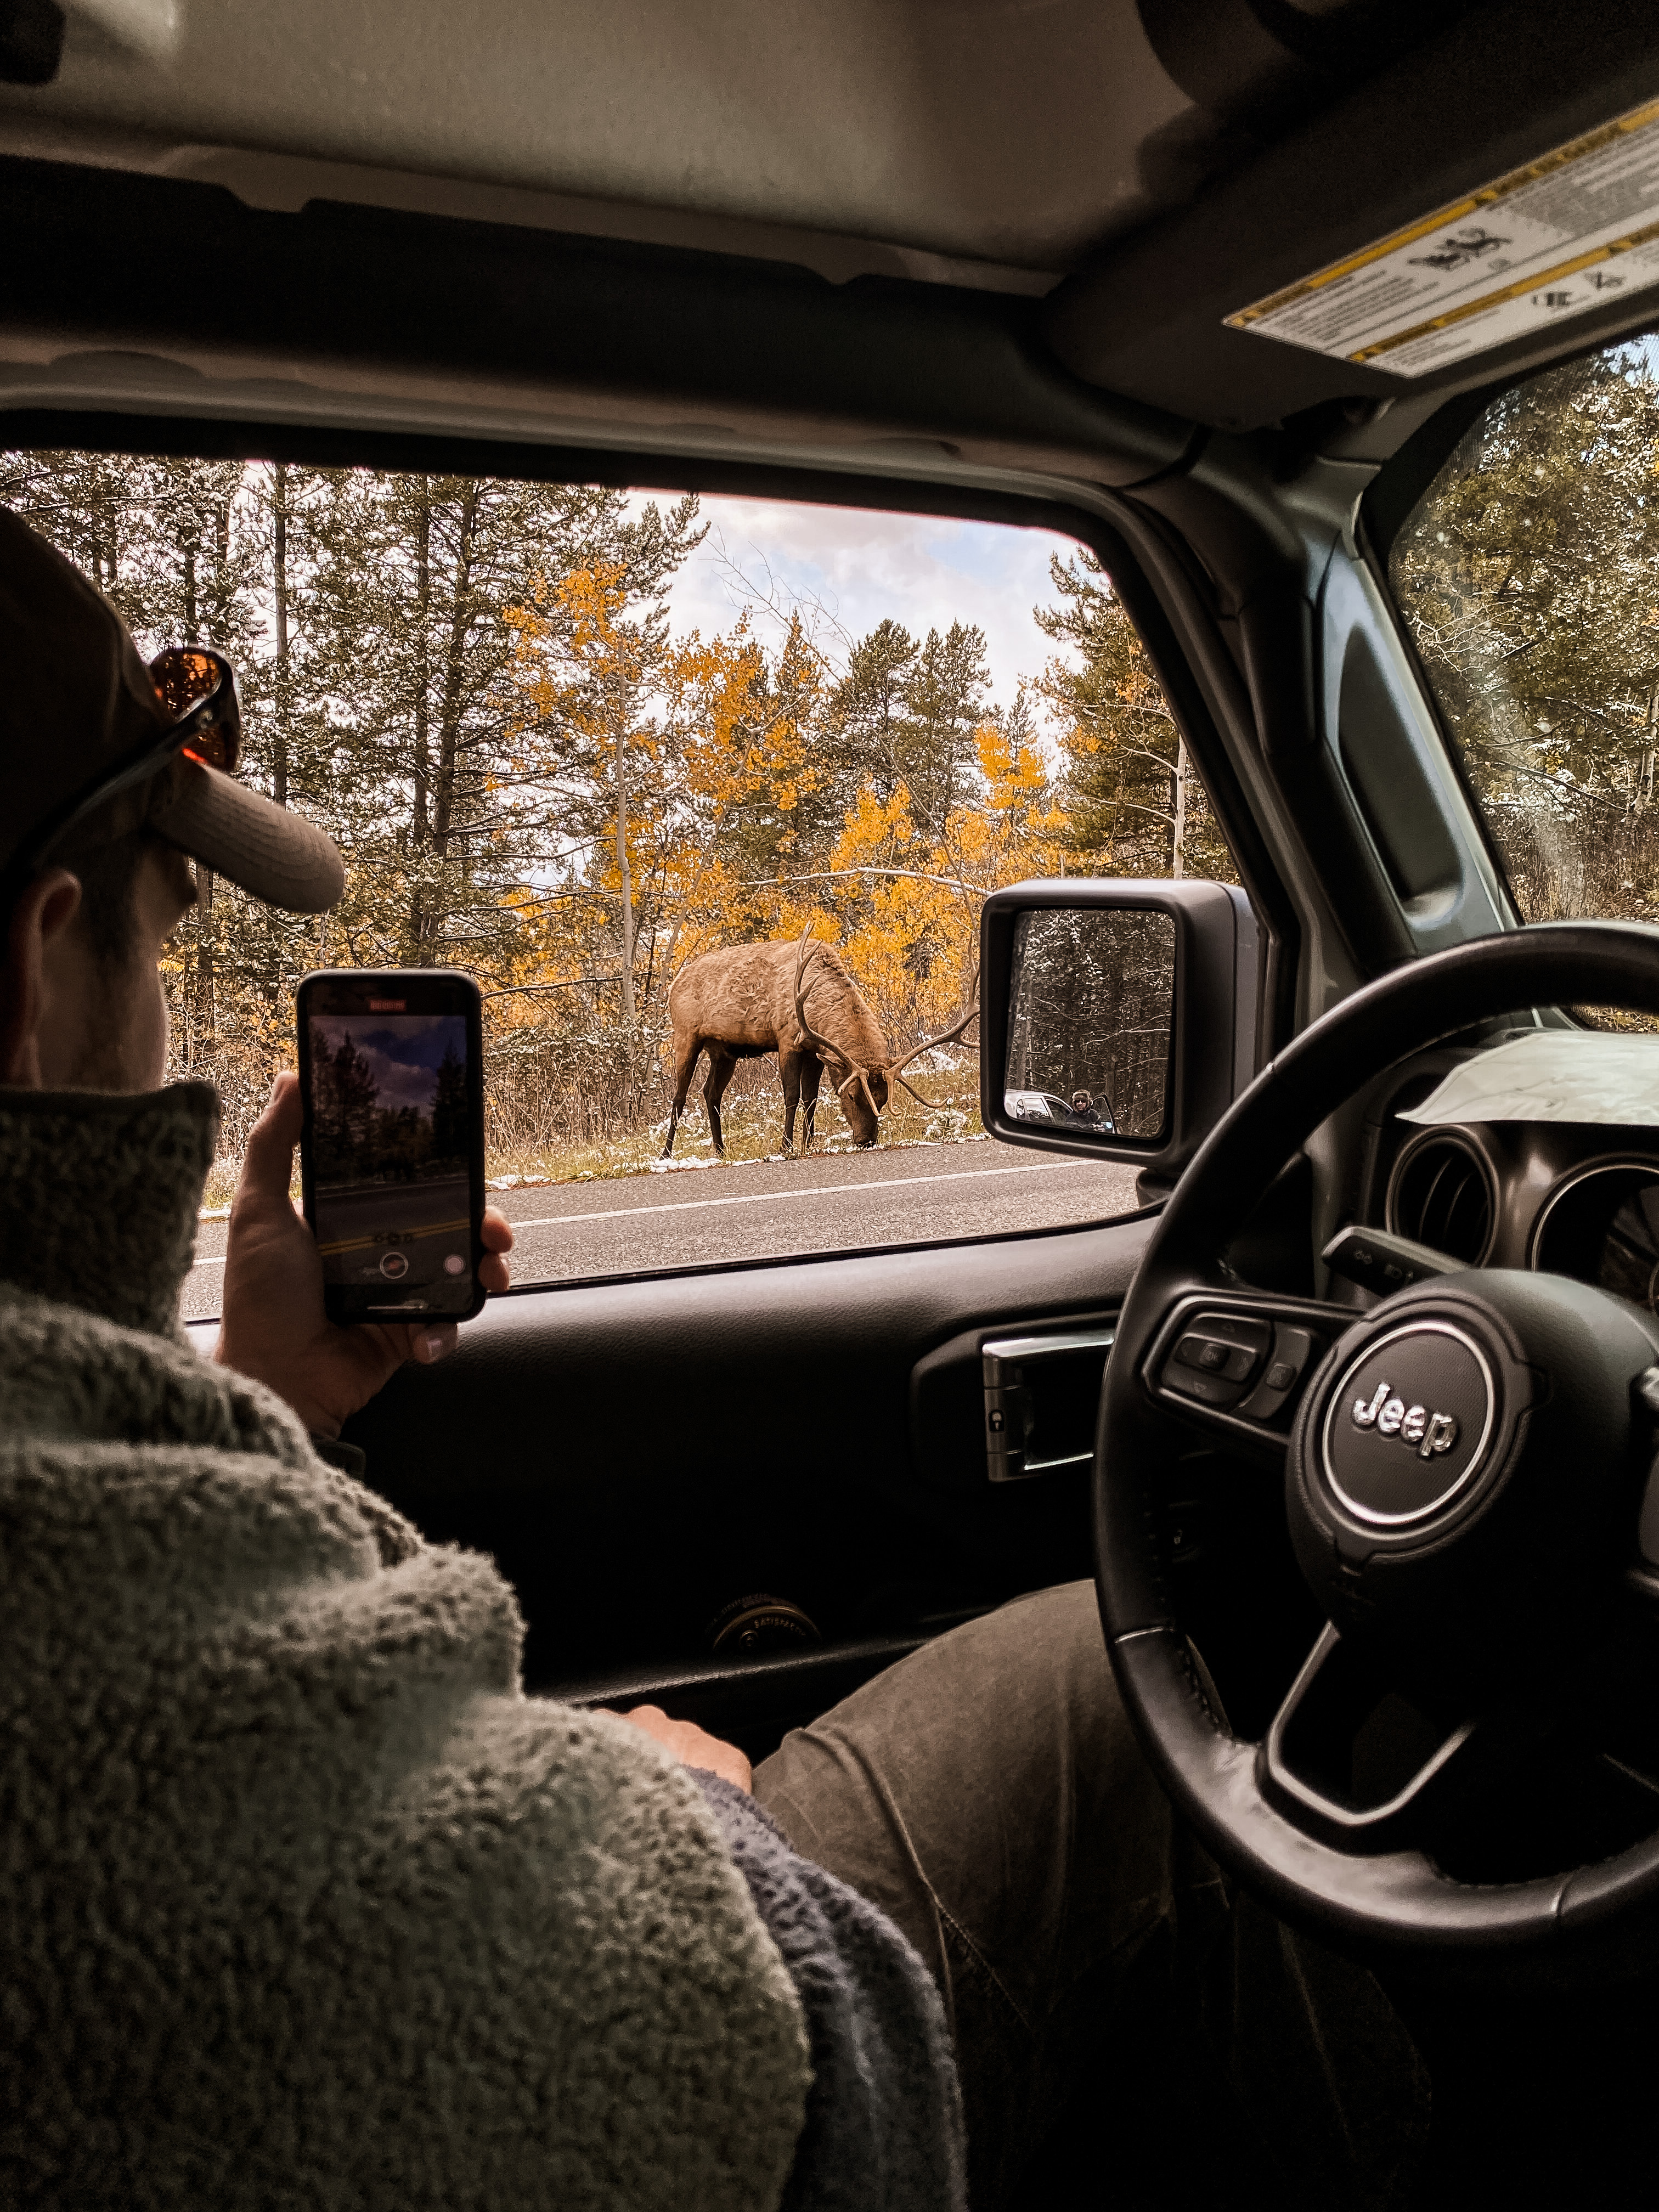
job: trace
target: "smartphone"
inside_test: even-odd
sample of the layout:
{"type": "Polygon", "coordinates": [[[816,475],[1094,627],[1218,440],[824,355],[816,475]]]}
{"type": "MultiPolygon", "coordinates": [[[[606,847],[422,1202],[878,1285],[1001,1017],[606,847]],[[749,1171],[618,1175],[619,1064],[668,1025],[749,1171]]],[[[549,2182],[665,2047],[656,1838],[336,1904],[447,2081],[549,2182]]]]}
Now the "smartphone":
{"type": "Polygon", "coordinates": [[[484,1195],[481,1000],[473,979],[457,969],[350,970],[315,971],[302,979],[296,995],[299,1066],[303,1106],[301,1162],[303,1209],[323,1260],[325,1313],[338,1322],[468,1317],[485,1302],[478,1275],[484,1195]]]}

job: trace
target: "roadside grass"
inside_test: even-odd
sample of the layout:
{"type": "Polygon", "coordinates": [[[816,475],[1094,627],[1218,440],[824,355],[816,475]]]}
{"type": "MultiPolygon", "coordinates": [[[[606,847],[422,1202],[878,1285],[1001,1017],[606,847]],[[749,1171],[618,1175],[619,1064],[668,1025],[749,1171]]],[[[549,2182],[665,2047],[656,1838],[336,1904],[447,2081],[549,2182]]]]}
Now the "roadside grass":
{"type": "MultiPolygon", "coordinates": [[[[715,1156],[700,1091],[694,1091],[681,1118],[671,1159],[660,1158],[667,1132],[667,1117],[611,1139],[547,1142],[538,1146],[491,1150],[486,1172],[494,1187],[517,1188],[732,1165],[782,1157],[782,1102],[775,1090],[769,1097],[756,1093],[737,1098],[729,1094],[721,1111],[725,1161],[715,1156]]],[[[933,1107],[927,1109],[902,1091],[881,1116],[878,1149],[961,1142],[981,1137],[976,1068],[943,1070],[918,1079],[933,1107]]],[[[818,1155],[854,1150],[851,1133],[836,1100],[820,1094],[812,1151],[818,1155]]],[[[802,1133],[797,1117],[797,1148],[802,1133]]]]}
{"type": "MultiPolygon", "coordinates": [[[[606,1139],[549,1139],[540,1144],[490,1149],[486,1155],[486,1180],[496,1190],[735,1165],[782,1157],[782,1101],[775,1079],[769,1092],[757,1084],[729,1092],[721,1113],[726,1153],[724,1163],[714,1155],[700,1088],[694,1089],[680,1122],[672,1160],[660,1158],[667,1129],[667,1117],[606,1139]]],[[[982,1138],[976,1065],[972,1062],[909,1071],[932,1106],[926,1108],[900,1088],[881,1116],[877,1149],[962,1143],[982,1138]]],[[[838,1103],[826,1087],[818,1100],[813,1153],[840,1153],[855,1149],[838,1103]]],[[[227,1155],[216,1159],[209,1173],[202,1202],[202,1218],[221,1217],[229,1206],[240,1168],[240,1158],[227,1155]]],[[[297,1205],[300,1191],[297,1167],[290,1194],[297,1205]]]]}

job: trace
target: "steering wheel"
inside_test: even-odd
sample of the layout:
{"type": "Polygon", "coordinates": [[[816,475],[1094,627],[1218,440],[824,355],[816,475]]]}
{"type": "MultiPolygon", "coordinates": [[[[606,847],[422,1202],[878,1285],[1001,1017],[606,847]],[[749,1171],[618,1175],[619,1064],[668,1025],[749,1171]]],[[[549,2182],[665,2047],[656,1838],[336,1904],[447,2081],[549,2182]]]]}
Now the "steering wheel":
{"type": "MultiPolygon", "coordinates": [[[[1410,1955],[1454,1976],[1562,1978],[1633,1972],[1659,1960],[1659,1832],[1595,1864],[1510,1882],[1454,1879],[1431,1856],[1435,1836],[1498,1777],[1524,1786],[1560,1713],[1564,1692],[1626,1608],[1659,1615],[1659,1572],[1642,1562],[1643,1506],[1659,1422],[1659,1321],[1630,1303],[1563,1276],[1456,1267],[1409,1280],[1367,1310],[1250,1289],[1225,1267],[1226,1249],[1287,1159],[1364,1083],[1411,1053],[1514,1009],[1578,1001],[1659,1014],[1659,927],[1560,922],[1492,936],[1412,963],[1358,991],[1303,1033],[1237,1101],[1190,1164],[1158,1223],[1123,1310],[1105,1377],[1095,1470],[1097,1586],[1111,1663],[1141,1741],[1170,1796],[1216,1858],[1285,1917],[1350,1947],[1410,1955]],[[1197,1435],[1285,1468],[1284,1504],[1297,1561],[1328,1622],[1261,1742],[1238,1741],[1212,1703],[1179,1615],[1164,1534],[1173,1467],[1197,1435]],[[1422,1723],[1422,1749],[1364,1785],[1352,1747],[1391,1692],[1422,1723]]],[[[1659,1561],[1659,1477],[1648,1541],[1659,1561]]]]}

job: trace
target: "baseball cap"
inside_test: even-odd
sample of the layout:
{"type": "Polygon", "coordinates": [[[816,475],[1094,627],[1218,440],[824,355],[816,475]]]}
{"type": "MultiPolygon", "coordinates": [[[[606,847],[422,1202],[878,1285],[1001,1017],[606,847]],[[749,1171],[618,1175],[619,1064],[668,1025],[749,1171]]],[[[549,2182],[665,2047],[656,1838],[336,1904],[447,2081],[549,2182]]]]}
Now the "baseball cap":
{"type": "Polygon", "coordinates": [[[15,513],[0,507],[0,881],[83,797],[152,749],[160,757],[66,831],[61,851],[65,860],[145,824],[196,860],[273,905],[296,913],[320,913],[336,905],[344,889],[343,865],[338,849],[322,829],[168,744],[169,720],[149,673],[118,615],[86,577],[15,513]]]}

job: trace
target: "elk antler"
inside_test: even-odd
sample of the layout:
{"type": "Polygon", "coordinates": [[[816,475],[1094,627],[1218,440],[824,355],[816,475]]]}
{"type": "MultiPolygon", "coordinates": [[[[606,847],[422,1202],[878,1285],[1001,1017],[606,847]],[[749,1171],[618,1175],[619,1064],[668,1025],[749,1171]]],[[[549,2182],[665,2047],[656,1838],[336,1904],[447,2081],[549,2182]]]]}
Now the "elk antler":
{"type": "Polygon", "coordinates": [[[825,1062],[838,1061],[850,1072],[836,1085],[838,1097],[856,1082],[861,1088],[872,1116],[879,1115],[870,1090],[866,1071],[831,1042],[814,1030],[807,1021],[805,1006],[805,978],[806,968],[819,950],[815,942],[809,951],[808,945],[811,921],[803,927],[798,959],[794,994],[795,1015],[799,1030],[825,1062]]]}
{"type": "Polygon", "coordinates": [[[920,1103],[933,1111],[939,1111],[904,1077],[902,1071],[923,1054],[960,1039],[963,1032],[979,1014],[978,969],[976,963],[969,1006],[951,1028],[920,1043],[901,1059],[885,1063],[884,1070],[890,1079],[896,1080],[920,1103]]]}
{"type": "Polygon", "coordinates": [[[817,956],[817,947],[815,942],[808,951],[811,921],[804,927],[800,939],[794,988],[794,1007],[797,1022],[804,1037],[826,1059],[846,1059],[836,1048],[813,1030],[807,1020],[805,1006],[805,975],[809,962],[817,956]]]}

